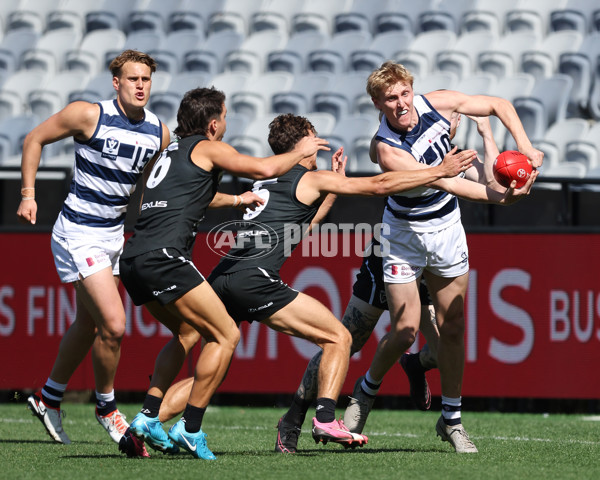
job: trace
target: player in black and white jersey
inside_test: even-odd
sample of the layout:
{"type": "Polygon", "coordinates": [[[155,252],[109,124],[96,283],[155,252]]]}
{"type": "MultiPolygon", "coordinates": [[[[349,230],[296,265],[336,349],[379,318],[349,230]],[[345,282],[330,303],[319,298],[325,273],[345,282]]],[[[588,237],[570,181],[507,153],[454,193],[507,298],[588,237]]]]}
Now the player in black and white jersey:
{"type": "MultiPolygon", "coordinates": [[[[478,452],[461,424],[461,394],[464,365],[464,301],[468,279],[468,250],[456,197],[482,190],[487,202],[508,204],[505,194],[510,194],[510,188],[503,192],[460,178],[436,181],[433,186],[445,191],[423,188],[387,198],[382,222],[390,226],[389,233],[383,236],[389,241],[390,249],[383,262],[387,297],[390,309],[391,329],[381,340],[370,367],[355,389],[344,419],[352,431],[362,432],[369,411],[385,374],[412,344],[419,326],[420,306],[417,287],[420,277],[425,276],[436,310],[436,318],[440,334],[438,354],[442,394],[442,413],[436,425],[436,432],[459,453],[478,452]]],[[[384,171],[411,171],[438,164],[450,149],[449,131],[451,114],[455,113],[480,116],[496,115],[501,120],[516,141],[519,150],[529,158],[535,168],[542,164],[543,153],[533,148],[512,105],[504,99],[480,95],[468,95],[454,91],[437,91],[422,95],[413,95],[413,76],[401,64],[386,62],[368,77],[367,90],[376,106],[383,114],[376,140],[377,161],[384,171]]],[[[536,176],[536,171],[521,191],[528,192],[536,176]]]]}
{"type": "Polygon", "coordinates": [[[50,436],[58,443],[69,444],[70,440],[62,427],[60,406],[68,381],[91,349],[96,391],[96,418],[115,442],[119,442],[128,425],[117,407],[114,392],[114,381],[125,331],[126,316],[118,289],[119,277],[119,257],[124,243],[124,222],[130,197],[145,167],[169,142],[169,131],[156,115],[144,108],[149,100],[152,73],[156,70],[156,61],[145,53],[127,50],[115,58],[109,66],[117,99],[91,103],[80,101],[73,102],[32,130],[24,141],[22,159],[22,201],[16,214],[24,221],[35,225],[37,212],[34,182],[43,147],[66,137],[73,136],[75,147],[75,161],[70,190],[52,230],[51,244],[57,270],[62,282],[73,284],[76,292],[77,311],[75,320],[63,337],[51,373],[42,389],[28,398],[28,407],[41,420],[50,436]]]}
{"type": "MultiPolygon", "coordinates": [[[[348,331],[325,306],[315,299],[286,285],[280,277],[279,270],[301,239],[304,232],[324,217],[332,205],[336,195],[372,196],[390,194],[430,183],[436,178],[451,177],[469,168],[475,151],[465,151],[456,155],[449,155],[441,165],[417,172],[392,172],[366,178],[344,177],[346,159],[341,148],[332,157],[332,171],[316,171],[316,154],[303,160],[288,172],[274,179],[255,182],[253,191],[264,200],[264,204],[245,215],[238,234],[238,241],[214,269],[208,279],[235,321],[259,321],[278,331],[311,341],[322,348],[322,360],[318,374],[319,381],[316,412],[313,422],[313,437],[318,441],[331,441],[350,446],[361,445],[367,442],[367,437],[349,432],[342,422],[335,419],[336,403],[347,372],[352,338],[348,331]]],[[[276,154],[290,151],[306,138],[315,138],[315,129],[305,117],[287,114],[278,116],[270,125],[269,143],[276,154]]],[[[174,385],[162,419],[166,420],[183,409],[182,402],[190,388],[191,379],[187,379],[174,385]]],[[[279,449],[285,447],[278,439],[279,449]]]]}
{"type": "MultiPolygon", "coordinates": [[[[220,300],[191,260],[197,230],[207,207],[231,206],[231,196],[219,195],[217,190],[223,171],[256,179],[263,179],[282,175],[304,158],[310,158],[322,149],[328,150],[327,142],[316,137],[305,137],[289,152],[265,158],[257,158],[241,154],[222,140],[226,130],[225,94],[213,88],[197,88],[184,94],[177,115],[177,126],[174,132],[180,139],[168,147],[156,161],[146,181],[141,210],[132,235],[125,247],[120,263],[122,280],[135,305],[145,305],[152,315],[171,330],[173,336],[157,357],[149,388],[141,412],[131,421],[130,432],[136,437],[144,440],[155,449],[172,454],[182,447],[197,458],[212,460],[216,458],[207,446],[201,425],[206,408],[214,392],[224,377],[239,339],[239,331],[220,300]],[[205,342],[198,360],[193,384],[182,418],[166,434],[158,417],[162,398],[180,370],[187,355],[201,337],[205,342]]],[[[244,204],[258,205],[262,200],[257,195],[247,192],[235,199],[244,204]]]]}

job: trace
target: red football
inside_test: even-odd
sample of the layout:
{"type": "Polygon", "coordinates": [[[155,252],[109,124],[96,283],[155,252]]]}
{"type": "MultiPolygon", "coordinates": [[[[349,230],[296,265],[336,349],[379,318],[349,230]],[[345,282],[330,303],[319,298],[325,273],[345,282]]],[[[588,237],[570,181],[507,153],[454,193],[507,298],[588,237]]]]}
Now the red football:
{"type": "Polygon", "coordinates": [[[508,150],[500,153],[494,162],[493,169],[494,177],[498,183],[505,187],[509,187],[513,179],[517,181],[516,188],[522,187],[528,180],[532,172],[532,167],[526,156],[517,151],[508,150]]]}

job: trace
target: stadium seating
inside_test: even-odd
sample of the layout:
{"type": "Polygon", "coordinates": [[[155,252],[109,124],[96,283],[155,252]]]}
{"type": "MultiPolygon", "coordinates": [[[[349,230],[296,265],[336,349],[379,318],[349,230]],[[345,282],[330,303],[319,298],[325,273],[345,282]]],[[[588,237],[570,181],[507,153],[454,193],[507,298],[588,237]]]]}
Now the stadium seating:
{"type": "Polygon", "coordinates": [[[78,48],[71,50],[66,53],[65,64],[67,69],[72,70],[82,70],[92,75],[97,73],[104,69],[105,58],[108,51],[122,50],[126,40],[126,36],[121,30],[113,29],[104,29],[100,30],[95,30],[85,35],[78,48]]]}
{"type": "Polygon", "coordinates": [[[250,118],[255,118],[260,116],[264,116],[271,111],[272,97],[273,92],[285,92],[289,91],[293,84],[294,80],[292,74],[288,72],[266,72],[259,76],[251,78],[246,84],[245,88],[235,93],[231,97],[230,104],[233,111],[237,113],[245,114],[250,118]]]}
{"type": "Polygon", "coordinates": [[[371,42],[371,34],[360,30],[350,30],[334,34],[329,41],[319,49],[313,50],[308,53],[307,62],[308,69],[315,71],[328,71],[334,73],[339,74],[347,70],[348,62],[352,52],[371,42]]]}
{"type": "Polygon", "coordinates": [[[17,116],[27,114],[27,102],[29,93],[35,89],[45,85],[48,78],[48,74],[44,72],[38,71],[20,70],[9,76],[4,83],[0,92],[0,121],[13,116],[17,116]]]}
{"type": "Polygon", "coordinates": [[[559,8],[564,4],[564,0],[520,0],[514,9],[507,10],[505,20],[505,29],[510,32],[523,31],[528,31],[533,32],[542,37],[547,33],[549,25],[549,15],[552,10],[559,8]]]}
{"type": "Polygon", "coordinates": [[[167,32],[167,22],[169,17],[177,6],[177,2],[166,1],[162,0],[150,0],[148,1],[138,1],[135,8],[129,12],[127,21],[129,30],[153,30],[167,32]]]}
{"type": "Polygon", "coordinates": [[[271,114],[256,118],[249,123],[243,134],[230,137],[228,142],[241,153],[253,156],[262,157],[272,154],[271,150],[268,144],[268,126],[275,116],[271,114]]]}
{"type": "Polygon", "coordinates": [[[436,55],[443,50],[451,49],[456,41],[456,34],[448,30],[433,30],[435,31],[424,32],[419,34],[415,37],[408,50],[400,51],[394,55],[394,60],[403,64],[415,75],[424,76],[435,70],[436,55]]]}
{"type": "Polygon", "coordinates": [[[223,71],[225,58],[227,58],[228,54],[238,49],[244,40],[244,34],[233,30],[224,30],[210,35],[198,49],[189,51],[184,54],[183,61],[183,70],[209,73],[215,75],[223,71]]]}
{"type": "Polygon", "coordinates": [[[128,49],[132,49],[145,52],[148,52],[160,49],[165,40],[165,35],[162,31],[150,30],[136,30],[128,33],[123,47],[115,50],[107,50],[104,57],[106,69],[112,60],[121,53],[122,50],[128,49]]]}
{"type": "Polygon", "coordinates": [[[455,44],[438,52],[435,59],[434,69],[441,71],[449,71],[454,73],[460,78],[472,74],[475,70],[479,54],[486,49],[492,48],[497,39],[496,35],[489,31],[482,30],[463,33],[457,40],[455,44]]]}
{"type": "Polygon", "coordinates": [[[562,53],[559,58],[558,72],[571,76],[573,83],[573,87],[569,101],[568,110],[568,114],[572,116],[582,115],[589,110],[590,94],[592,88],[594,68],[600,55],[600,32],[595,32],[587,35],[584,39],[578,51],[562,53]]]}
{"type": "Polygon", "coordinates": [[[336,14],[345,10],[349,0],[329,0],[325,2],[321,0],[304,0],[301,4],[302,6],[299,12],[294,15],[292,19],[291,30],[292,34],[302,31],[309,30],[319,30],[331,35],[333,31],[333,18],[336,14]]]}
{"type": "Polygon", "coordinates": [[[269,52],[280,50],[287,42],[287,33],[282,33],[276,30],[266,30],[257,32],[246,38],[238,48],[229,52],[226,56],[224,63],[224,71],[239,71],[248,73],[253,75],[257,75],[264,72],[269,52]]]}
{"type": "Polygon", "coordinates": [[[304,114],[312,109],[313,99],[317,93],[331,91],[336,77],[335,75],[329,72],[313,72],[309,71],[294,76],[294,80],[293,84],[289,90],[284,92],[274,91],[272,97],[272,111],[278,113],[284,113],[288,112],[296,114],[304,114]]]}
{"type": "Polygon", "coordinates": [[[157,69],[166,71],[172,74],[176,74],[183,70],[184,59],[186,54],[191,51],[194,51],[201,47],[204,40],[204,34],[196,30],[185,30],[183,29],[170,32],[157,48],[151,49],[147,52],[157,61],[158,66],[157,69]]]}
{"type": "MultiPolygon", "coordinates": [[[[416,3],[403,0],[307,0],[222,0],[175,0],[23,0],[0,3],[0,117],[36,115],[43,119],[72,100],[96,101],[114,97],[111,75],[105,71],[111,60],[126,47],[148,52],[158,60],[159,70],[153,77],[153,93],[150,105],[171,128],[180,98],[189,88],[213,84],[226,92],[231,118],[229,133],[241,138],[252,117],[263,118],[287,111],[322,119],[323,131],[330,134],[335,128],[328,121],[343,122],[347,116],[378,117],[371,100],[364,90],[367,75],[389,58],[404,63],[415,76],[415,93],[424,93],[441,88],[496,95],[512,100],[529,133],[546,153],[548,168],[566,160],[565,134],[578,140],[579,125],[600,121],[600,7],[591,0],[425,0],[416,3]],[[565,93],[569,91],[566,111],[563,107],[565,93]]],[[[346,153],[354,155],[349,167],[377,171],[378,167],[369,162],[367,137],[346,144],[346,153]]],[[[471,123],[465,120],[455,139],[464,146],[480,148],[482,142],[471,123]]],[[[501,149],[515,145],[500,122],[491,118],[495,138],[501,149]]],[[[571,160],[576,154],[589,172],[594,170],[591,151],[584,141],[578,151],[572,147],[571,160]]],[[[59,157],[72,146],[62,145],[46,151],[59,157]]],[[[251,147],[263,152],[265,144],[251,147]]]]}
{"type": "Polygon", "coordinates": [[[551,76],[557,69],[560,55],[564,53],[570,53],[578,51],[583,40],[583,36],[580,32],[574,31],[566,30],[562,31],[549,33],[537,46],[535,50],[526,50],[522,53],[520,71],[527,73],[531,73],[535,78],[547,77],[551,76]]]}
{"type": "Polygon", "coordinates": [[[600,122],[600,57],[596,61],[593,75],[592,88],[589,98],[588,108],[591,115],[593,119],[600,122]]]}
{"type": "Polygon", "coordinates": [[[476,31],[487,31],[497,36],[501,35],[504,31],[504,18],[507,11],[516,7],[520,0],[504,0],[500,2],[496,0],[476,0],[470,10],[464,13],[461,23],[460,29],[462,33],[476,31]]]}
{"type": "Polygon", "coordinates": [[[299,12],[302,6],[302,0],[289,0],[284,2],[276,2],[270,1],[262,2],[260,10],[252,14],[250,21],[250,33],[265,30],[277,30],[283,33],[290,33],[293,16],[299,12]]]}
{"type": "Polygon", "coordinates": [[[10,31],[22,29],[31,30],[36,32],[41,35],[46,28],[46,18],[49,12],[57,9],[61,0],[23,0],[20,2],[2,2],[6,7],[12,3],[18,5],[16,9],[7,14],[2,14],[2,18],[6,19],[6,30],[10,31]]]}
{"type": "Polygon", "coordinates": [[[563,6],[550,12],[549,25],[550,31],[556,31],[571,30],[586,34],[588,30],[589,19],[592,18],[593,12],[596,7],[595,2],[588,0],[568,0],[563,6]]]}
{"type": "Polygon", "coordinates": [[[12,30],[6,33],[0,44],[0,72],[9,74],[14,72],[21,67],[22,57],[23,53],[29,49],[33,48],[41,34],[33,30],[20,29],[18,30],[12,30]]]}
{"type": "Polygon", "coordinates": [[[63,71],[49,78],[46,84],[33,90],[28,94],[27,101],[29,109],[33,114],[43,120],[62,109],[67,102],[70,93],[80,86],[88,83],[89,79],[89,73],[81,71],[63,71]]]}
{"type": "Polygon", "coordinates": [[[112,84],[112,74],[108,71],[103,71],[91,77],[87,84],[84,84],[70,92],[68,99],[69,102],[78,101],[83,101],[94,102],[114,98],[116,93],[112,84]]]}
{"type": "Polygon", "coordinates": [[[62,28],[47,31],[39,38],[34,47],[25,51],[22,57],[22,67],[28,69],[36,69],[45,71],[54,75],[64,68],[67,54],[76,45],[80,43],[83,34],[78,30],[71,28],[62,28]]]}
{"type": "Polygon", "coordinates": [[[389,31],[399,30],[402,31],[408,31],[414,34],[419,33],[417,26],[418,24],[418,17],[421,12],[429,10],[436,2],[433,0],[425,0],[418,2],[403,2],[400,0],[384,0],[379,7],[379,11],[375,14],[374,21],[374,33],[377,34],[389,31]]]}
{"type": "Polygon", "coordinates": [[[98,0],[93,8],[85,14],[85,32],[102,29],[119,29],[125,32],[128,32],[128,14],[135,6],[137,0],[98,0]]]}
{"type": "Polygon", "coordinates": [[[40,123],[40,119],[34,115],[30,114],[11,116],[0,121],[0,166],[8,166],[14,164],[18,160],[20,165],[20,153],[24,137],[36,126],[40,123]]]}
{"type": "Polygon", "coordinates": [[[574,138],[566,144],[565,153],[565,160],[569,163],[578,163],[583,165],[586,169],[597,169],[600,165],[600,123],[596,123],[583,135],[579,138],[574,138]]]}
{"type": "Polygon", "coordinates": [[[276,71],[284,70],[295,74],[299,74],[307,70],[307,57],[310,51],[321,49],[329,40],[329,36],[323,32],[318,30],[307,30],[292,35],[282,49],[270,51],[267,57],[267,70],[276,71]]]}
{"type": "Polygon", "coordinates": [[[372,41],[368,46],[355,49],[350,53],[348,66],[350,70],[370,72],[377,68],[384,62],[393,58],[396,53],[400,51],[409,50],[415,36],[410,31],[390,31],[381,33],[374,37],[372,41]]]}
{"type": "Polygon", "coordinates": [[[533,32],[527,31],[519,31],[508,33],[499,38],[497,42],[493,45],[491,49],[486,49],[479,54],[477,68],[494,74],[499,78],[516,73],[521,63],[521,55],[524,51],[536,49],[541,39],[539,35],[533,32]]]}
{"type": "Polygon", "coordinates": [[[330,90],[319,92],[313,97],[313,109],[317,111],[330,113],[335,116],[338,121],[346,115],[350,114],[360,109],[360,102],[371,102],[365,90],[366,81],[368,74],[364,72],[347,72],[337,76],[330,90]]]}
{"type": "Polygon", "coordinates": [[[533,145],[544,153],[544,160],[542,168],[544,170],[552,168],[558,165],[565,157],[566,146],[570,142],[579,140],[585,137],[590,128],[588,121],[580,118],[569,118],[564,120],[556,122],[547,129],[542,139],[537,139],[532,141],[533,145]]]}
{"type": "Polygon", "coordinates": [[[155,113],[166,123],[170,122],[176,116],[181,100],[186,92],[194,88],[209,86],[211,79],[211,75],[194,72],[187,72],[174,75],[165,90],[152,92],[149,103],[149,109],[155,113]]]}
{"type": "MultiPolygon", "coordinates": [[[[566,111],[571,88],[572,88],[572,81],[570,77],[562,74],[557,74],[552,77],[537,80],[535,85],[529,97],[516,97],[513,102],[516,110],[530,139],[543,139],[544,133],[549,126],[555,122],[566,119],[566,111]]],[[[508,141],[508,144],[514,147],[512,136],[508,141]]]]}
{"type": "Polygon", "coordinates": [[[448,30],[458,34],[461,19],[465,12],[470,11],[474,0],[441,0],[434,4],[432,9],[424,10],[418,17],[417,28],[419,32],[423,32],[437,30],[448,30]]]}

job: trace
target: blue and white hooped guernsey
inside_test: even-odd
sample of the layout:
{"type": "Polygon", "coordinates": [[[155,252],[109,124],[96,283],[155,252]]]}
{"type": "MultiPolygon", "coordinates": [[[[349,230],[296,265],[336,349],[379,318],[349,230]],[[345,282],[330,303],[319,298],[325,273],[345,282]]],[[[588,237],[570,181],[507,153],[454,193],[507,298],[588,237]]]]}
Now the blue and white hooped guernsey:
{"type": "Polygon", "coordinates": [[[130,121],[121,109],[116,99],[99,102],[100,115],[97,127],[90,140],[85,143],[80,143],[75,140],[75,165],[69,193],[53,229],[53,233],[66,238],[81,237],[87,235],[101,236],[111,238],[123,234],[128,201],[146,164],[160,149],[162,141],[162,126],[157,116],[145,108],[145,119],[134,123],[130,121]]]}
{"type": "MultiPolygon", "coordinates": [[[[441,116],[422,95],[415,95],[413,104],[419,118],[418,122],[410,132],[399,132],[391,128],[384,115],[377,133],[377,139],[393,147],[402,149],[409,153],[419,162],[431,166],[436,166],[442,163],[444,156],[452,149],[449,134],[450,125],[448,120],[441,116]]],[[[456,197],[446,192],[424,187],[419,187],[398,195],[394,195],[387,198],[384,216],[393,221],[394,227],[420,232],[434,231],[456,222],[460,219],[460,211],[456,197]]]]}

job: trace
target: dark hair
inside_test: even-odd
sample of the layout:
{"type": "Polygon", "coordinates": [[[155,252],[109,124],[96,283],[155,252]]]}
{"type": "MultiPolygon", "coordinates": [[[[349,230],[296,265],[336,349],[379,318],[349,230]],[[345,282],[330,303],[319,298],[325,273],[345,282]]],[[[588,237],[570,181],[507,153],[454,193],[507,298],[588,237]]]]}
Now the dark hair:
{"type": "Polygon", "coordinates": [[[180,104],[177,114],[177,126],[173,132],[177,137],[184,138],[193,135],[206,135],[210,121],[219,117],[223,112],[226,95],[213,87],[208,88],[207,87],[193,89],[186,92],[180,104]]]}
{"type": "Polygon", "coordinates": [[[110,62],[109,69],[113,76],[119,77],[123,66],[126,62],[141,63],[147,65],[150,69],[152,74],[156,71],[157,63],[151,56],[145,53],[130,49],[124,51],[110,62]]]}
{"type": "Polygon", "coordinates": [[[292,150],[300,140],[311,132],[316,133],[314,127],[310,121],[304,117],[291,114],[283,114],[276,117],[269,125],[269,133],[268,142],[275,155],[278,154],[286,153],[292,150]]]}

